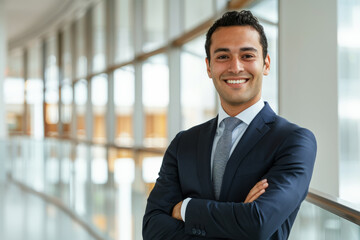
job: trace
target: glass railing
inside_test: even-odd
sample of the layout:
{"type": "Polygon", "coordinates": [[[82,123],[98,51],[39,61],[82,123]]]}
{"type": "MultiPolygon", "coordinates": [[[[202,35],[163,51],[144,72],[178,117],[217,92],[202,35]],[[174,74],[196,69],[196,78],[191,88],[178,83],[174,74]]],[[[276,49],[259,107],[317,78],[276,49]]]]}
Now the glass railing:
{"type": "Polygon", "coordinates": [[[6,142],[8,151],[5,169],[9,177],[13,182],[50,197],[50,199],[60,200],[63,206],[87,223],[99,233],[103,239],[124,240],[141,239],[142,219],[145,209],[147,196],[156,179],[161,162],[163,150],[149,149],[145,150],[137,149],[119,148],[110,146],[85,143],[78,143],[66,140],[51,139],[37,140],[21,137],[13,137],[6,142]]]}
{"type": "MultiPolygon", "coordinates": [[[[13,137],[4,142],[0,146],[8,151],[2,151],[1,159],[7,159],[4,170],[11,181],[43,196],[48,196],[47,200],[54,200],[60,202],[65,210],[87,223],[101,239],[122,240],[142,240],[142,219],[146,204],[146,199],[154,184],[162,161],[163,149],[120,148],[113,146],[76,142],[68,140],[51,139],[39,140],[22,137],[13,137]]],[[[360,214],[358,206],[351,205],[341,200],[321,193],[311,189],[307,198],[301,207],[289,239],[294,240],[316,240],[349,239],[360,240],[360,214]]]]}
{"type": "Polygon", "coordinates": [[[308,201],[304,201],[301,207],[292,229],[289,239],[292,240],[360,240],[360,226],[323,208],[316,205],[308,201]]]}

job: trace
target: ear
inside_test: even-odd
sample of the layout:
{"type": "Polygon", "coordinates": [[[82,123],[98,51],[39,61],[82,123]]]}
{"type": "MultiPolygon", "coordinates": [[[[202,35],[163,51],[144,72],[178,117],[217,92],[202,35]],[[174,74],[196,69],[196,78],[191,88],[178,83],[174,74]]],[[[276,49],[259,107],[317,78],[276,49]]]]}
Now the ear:
{"type": "Polygon", "coordinates": [[[212,76],[211,72],[209,59],[207,57],[205,58],[206,64],[208,77],[211,78],[212,78],[212,76]]]}
{"type": "Polygon", "coordinates": [[[270,57],[268,53],[265,59],[263,74],[263,75],[267,76],[269,74],[270,70],[270,57]]]}

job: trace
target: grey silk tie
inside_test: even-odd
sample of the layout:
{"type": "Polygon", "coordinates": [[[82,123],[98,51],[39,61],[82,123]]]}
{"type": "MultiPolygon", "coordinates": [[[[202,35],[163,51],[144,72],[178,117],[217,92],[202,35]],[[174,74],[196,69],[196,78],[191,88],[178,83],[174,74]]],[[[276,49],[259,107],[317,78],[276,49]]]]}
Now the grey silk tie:
{"type": "Polygon", "coordinates": [[[225,129],[216,146],[214,155],[213,170],[213,186],[216,199],[219,199],[221,188],[223,176],[227,162],[229,158],[230,152],[232,145],[232,132],[241,122],[241,120],[235,117],[228,117],[223,120],[225,125],[225,129]]]}

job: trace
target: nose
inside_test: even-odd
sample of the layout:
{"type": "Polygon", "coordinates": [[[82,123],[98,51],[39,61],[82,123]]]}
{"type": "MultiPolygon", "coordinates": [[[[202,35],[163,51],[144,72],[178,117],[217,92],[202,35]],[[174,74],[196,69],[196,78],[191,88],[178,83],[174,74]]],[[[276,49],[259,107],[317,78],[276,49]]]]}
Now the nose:
{"type": "Polygon", "coordinates": [[[243,64],[240,59],[236,58],[234,58],[230,61],[229,66],[229,67],[228,71],[232,73],[235,73],[236,74],[241,72],[244,71],[244,68],[243,64]]]}

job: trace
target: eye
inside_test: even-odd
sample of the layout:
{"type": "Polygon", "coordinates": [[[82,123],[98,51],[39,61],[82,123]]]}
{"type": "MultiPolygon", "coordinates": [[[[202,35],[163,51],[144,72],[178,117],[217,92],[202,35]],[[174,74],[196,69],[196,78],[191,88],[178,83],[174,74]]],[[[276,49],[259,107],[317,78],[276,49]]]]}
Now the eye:
{"type": "Polygon", "coordinates": [[[246,54],[241,57],[244,59],[251,59],[255,57],[255,56],[250,54],[246,54]]]}
{"type": "Polygon", "coordinates": [[[226,55],[220,55],[215,58],[219,59],[226,59],[230,58],[226,55]]]}
{"type": "Polygon", "coordinates": [[[219,60],[224,60],[230,58],[226,55],[219,55],[215,58],[219,60]]]}

